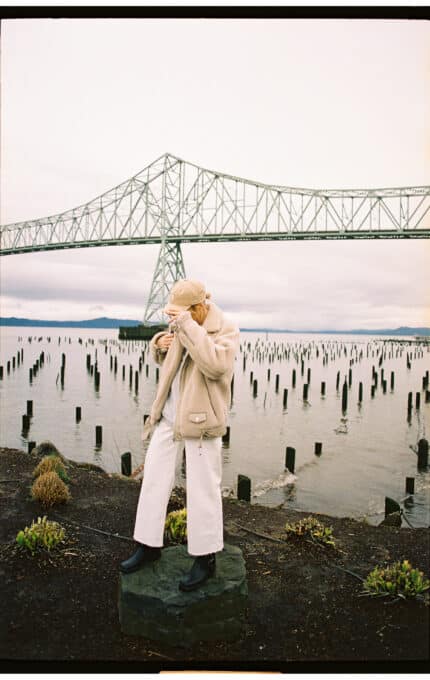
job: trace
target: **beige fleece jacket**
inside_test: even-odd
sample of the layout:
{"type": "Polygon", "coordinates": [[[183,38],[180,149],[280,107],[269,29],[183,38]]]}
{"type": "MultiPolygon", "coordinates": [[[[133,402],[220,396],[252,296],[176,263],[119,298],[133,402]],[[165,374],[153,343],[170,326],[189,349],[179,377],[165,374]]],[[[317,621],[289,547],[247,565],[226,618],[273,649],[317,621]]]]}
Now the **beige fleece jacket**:
{"type": "Polygon", "coordinates": [[[169,349],[165,352],[156,347],[157,340],[168,331],[162,331],[154,335],[150,343],[150,350],[155,361],[161,365],[158,387],[151,411],[143,430],[142,439],[146,439],[152,432],[161,415],[172,382],[181,360],[184,351],[188,351],[180,376],[179,397],[174,428],[174,439],[215,437],[224,435],[226,431],[226,424],[231,398],[231,382],[234,371],[235,358],[238,352],[240,332],[237,324],[228,318],[214,302],[208,300],[209,312],[202,326],[194,321],[189,311],[181,313],[170,326],[176,333],[169,349]]]}

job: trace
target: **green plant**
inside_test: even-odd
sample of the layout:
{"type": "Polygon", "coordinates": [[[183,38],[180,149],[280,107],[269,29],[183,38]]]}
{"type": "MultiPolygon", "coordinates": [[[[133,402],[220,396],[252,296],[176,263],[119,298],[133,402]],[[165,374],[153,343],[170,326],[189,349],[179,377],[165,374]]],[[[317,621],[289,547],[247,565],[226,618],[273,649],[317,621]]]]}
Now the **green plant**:
{"type": "Polygon", "coordinates": [[[363,588],[364,594],[368,594],[374,596],[394,595],[402,597],[414,597],[419,594],[430,588],[430,581],[425,577],[423,572],[413,568],[408,560],[404,560],[401,562],[399,561],[385,567],[376,566],[367,576],[363,583],[363,588]]]}
{"type": "Polygon", "coordinates": [[[286,523],[285,528],[288,534],[299,536],[309,537],[312,541],[328,545],[335,546],[335,540],[332,534],[332,528],[325,525],[316,518],[311,516],[308,516],[293,524],[286,523]]]}
{"type": "Polygon", "coordinates": [[[65,483],[63,482],[55,471],[50,471],[40,475],[34,482],[31,488],[31,492],[32,498],[38,500],[44,507],[49,507],[58,503],[63,503],[70,499],[71,495],[65,483]]]}
{"type": "Polygon", "coordinates": [[[46,514],[41,518],[39,515],[37,522],[33,521],[30,527],[25,527],[25,529],[18,532],[16,539],[18,545],[28,550],[33,554],[39,546],[50,550],[62,542],[65,536],[65,531],[63,527],[56,522],[48,520],[46,514]]]}
{"type": "Polygon", "coordinates": [[[186,509],[184,508],[178,510],[172,511],[167,515],[165,523],[165,530],[168,536],[175,542],[181,543],[185,542],[187,534],[186,519],[186,509]]]}
{"type": "Polygon", "coordinates": [[[69,481],[64,464],[61,458],[56,454],[51,454],[42,458],[38,464],[33,471],[33,477],[37,477],[47,472],[55,471],[63,482],[66,483],[69,481]]]}

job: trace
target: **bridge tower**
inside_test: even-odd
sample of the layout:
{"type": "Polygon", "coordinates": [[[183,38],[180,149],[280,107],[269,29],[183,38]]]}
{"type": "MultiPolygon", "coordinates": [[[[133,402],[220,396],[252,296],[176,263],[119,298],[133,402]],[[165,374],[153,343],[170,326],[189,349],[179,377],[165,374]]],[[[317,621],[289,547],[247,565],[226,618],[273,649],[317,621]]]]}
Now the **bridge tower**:
{"type": "Polygon", "coordinates": [[[160,228],[161,236],[161,243],[143,321],[145,325],[149,322],[156,323],[167,323],[161,311],[168,301],[168,295],[172,286],[178,279],[185,278],[185,271],[180,243],[181,224],[180,219],[181,192],[183,184],[183,161],[172,164],[167,153],[164,159],[164,166],[162,182],[160,228]],[[178,241],[172,241],[166,238],[178,235],[178,241]]]}

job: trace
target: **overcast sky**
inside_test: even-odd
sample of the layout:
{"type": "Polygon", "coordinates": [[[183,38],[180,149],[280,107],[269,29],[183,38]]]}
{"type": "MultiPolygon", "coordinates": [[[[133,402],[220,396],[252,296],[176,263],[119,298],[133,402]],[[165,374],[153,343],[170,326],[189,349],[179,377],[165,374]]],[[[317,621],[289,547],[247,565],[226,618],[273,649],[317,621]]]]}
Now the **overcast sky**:
{"type": "MultiPolygon", "coordinates": [[[[41,217],[80,205],[130,177],[167,151],[204,167],[268,183],[315,188],[359,188],[430,185],[430,24],[419,20],[364,20],[54,19],[3,21],[1,52],[1,224],[41,217]]],[[[216,301],[244,327],[264,326],[300,329],[343,329],[430,325],[430,241],[419,240],[306,241],[183,244],[182,249],[187,277],[201,279],[216,301]]],[[[1,315],[51,319],[85,319],[100,316],[142,319],[160,246],[138,245],[14,255],[1,258],[1,315]]]]}

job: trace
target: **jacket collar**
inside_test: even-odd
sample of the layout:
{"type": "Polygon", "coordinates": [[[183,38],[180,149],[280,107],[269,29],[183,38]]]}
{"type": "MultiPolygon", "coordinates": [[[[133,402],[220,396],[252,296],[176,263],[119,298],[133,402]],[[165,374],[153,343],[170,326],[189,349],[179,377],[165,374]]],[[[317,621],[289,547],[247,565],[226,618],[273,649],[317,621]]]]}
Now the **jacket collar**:
{"type": "Polygon", "coordinates": [[[209,311],[205,320],[202,325],[206,330],[208,332],[215,332],[221,329],[222,323],[222,311],[214,302],[208,301],[209,311]]]}

